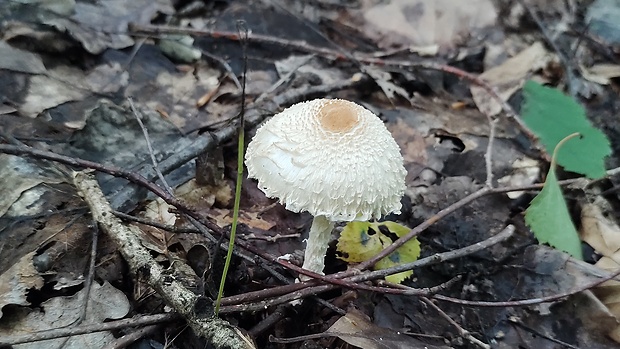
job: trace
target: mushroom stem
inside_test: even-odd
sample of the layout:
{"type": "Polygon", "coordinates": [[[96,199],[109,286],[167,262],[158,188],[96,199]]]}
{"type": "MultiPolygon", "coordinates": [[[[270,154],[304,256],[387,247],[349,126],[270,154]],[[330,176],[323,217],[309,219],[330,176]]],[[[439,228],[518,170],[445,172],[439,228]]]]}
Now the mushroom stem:
{"type": "MultiPolygon", "coordinates": [[[[334,228],[335,223],[324,216],[315,216],[312,223],[307,242],[304,259],[303,268],[323,275],[324,261],[333,228],[334,228]]],[[[301,280],[306,279],[300,275],[301,280]]]]}

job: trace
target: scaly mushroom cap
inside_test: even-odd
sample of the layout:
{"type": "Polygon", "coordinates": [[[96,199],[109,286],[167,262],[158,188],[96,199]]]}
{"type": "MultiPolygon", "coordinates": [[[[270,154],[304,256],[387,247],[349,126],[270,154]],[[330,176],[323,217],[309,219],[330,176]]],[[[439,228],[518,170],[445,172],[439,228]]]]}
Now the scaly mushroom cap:
{"type": "Polygon", "coordinates": [[[403,159],[398,146],[380,119],[367,109],[350,101],[335,99],[318,99],[296,104],[277,114],[261,126],[248,146],[245,159],[249,177],[257,179],[259,188],[269,197],[277,198],[289,210],[296,212],[307,211],[315,216],[322,215],[332,221],[370,220],[392,212],[400,212],[401,205],[400,200],[404,192],[406,171],[403,165],[403,159]]]}

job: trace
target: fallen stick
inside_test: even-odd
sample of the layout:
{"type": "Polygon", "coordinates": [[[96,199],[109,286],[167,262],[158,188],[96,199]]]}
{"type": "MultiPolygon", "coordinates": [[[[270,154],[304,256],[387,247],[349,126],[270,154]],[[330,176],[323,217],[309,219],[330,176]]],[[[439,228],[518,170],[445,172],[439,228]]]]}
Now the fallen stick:
{"type": "Polygon", "coordinates": [[[196,335],[203,337],[215,348],[230,349],[246,349],[255,348],[251,339],[245,335],[237,328],[225,321],[214,316],[211,300],[202,296],[197,295],[183,285],[183,280],[176,279],[174,270],[165,270],[153,259],[147,249],[143,246],[138,238],[138,228],[131,226],[126,226],[120,219],[115,216],[98,183],[89,171],[74,172],[73,179],[74,184],[90,208],[93,217],[98,223],[102,229],[116,244],[119,250],[129,265],[133,274],[142,279],[158,293],[168,305],[174,308],[176,312],[183,316],[196,335]]]}

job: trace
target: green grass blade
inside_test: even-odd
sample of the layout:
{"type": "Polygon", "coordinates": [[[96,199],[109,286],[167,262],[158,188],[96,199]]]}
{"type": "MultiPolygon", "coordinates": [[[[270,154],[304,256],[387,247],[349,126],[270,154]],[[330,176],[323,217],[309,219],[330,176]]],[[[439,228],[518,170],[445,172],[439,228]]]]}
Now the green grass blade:
{"type": "Polygon", "coordinates": [[[222,296],[224,291],[224,287],[232,256],[238,222],[239,212],[243,176],[244,142],[244,129],[240,127],[238,141],[238,153],[237,174],[235,190],[235,198],[233,212],[233,218],[228,249],[224,267],[221,278],[217,298],[215,304],[215,314],[218,315],[222,296]]]}

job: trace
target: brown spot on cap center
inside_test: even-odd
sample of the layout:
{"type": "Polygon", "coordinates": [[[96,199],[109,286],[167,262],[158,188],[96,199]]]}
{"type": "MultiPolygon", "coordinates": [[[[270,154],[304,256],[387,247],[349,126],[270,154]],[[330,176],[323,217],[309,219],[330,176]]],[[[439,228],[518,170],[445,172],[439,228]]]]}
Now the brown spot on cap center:
{"type": "Polygon", "coordinates": [[[358,123],[359,117],[357,112],[351,102],[340,100],[332,100],[322,106],[317,117],[320,124],[325,130],[336,133],[340,133],[348,131],[358,123]]]}

